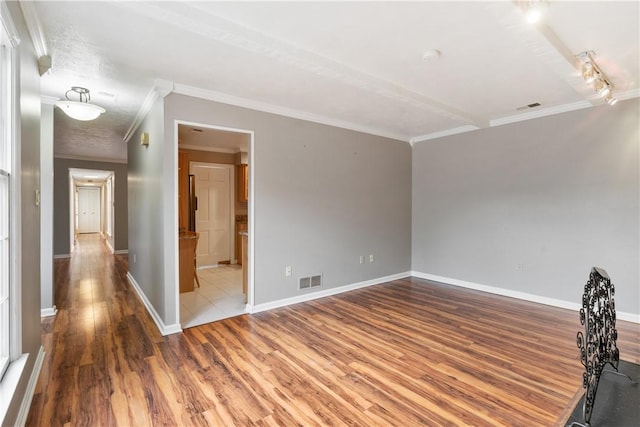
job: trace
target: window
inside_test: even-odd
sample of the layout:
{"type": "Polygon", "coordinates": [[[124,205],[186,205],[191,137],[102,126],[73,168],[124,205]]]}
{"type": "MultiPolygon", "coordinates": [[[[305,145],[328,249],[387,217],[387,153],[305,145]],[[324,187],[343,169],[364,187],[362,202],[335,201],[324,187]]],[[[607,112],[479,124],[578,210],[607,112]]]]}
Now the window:
{"type": "MultiPolygon", "coordinates": [[[[0,379],[8,367],[12,355],[11,350],[12,337],[11,310],[12,254],[11,237],[12,229],[11,225],[12,217],[11,213],[12,207],[11,175],[12,161],[12,98],[11,83],[12,57],[13,51],[12,42],[5,27],[5,17],[3,13],[0,29],[0,379]]],[[[7,12],[3,7],[2,12],[7,12]]]]}

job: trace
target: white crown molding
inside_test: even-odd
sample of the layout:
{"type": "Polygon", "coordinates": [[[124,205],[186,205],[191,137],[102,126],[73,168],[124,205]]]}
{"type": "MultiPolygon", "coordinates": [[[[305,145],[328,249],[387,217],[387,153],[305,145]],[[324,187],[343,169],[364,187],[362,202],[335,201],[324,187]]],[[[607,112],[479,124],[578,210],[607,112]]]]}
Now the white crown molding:
{"type": "Polygon", "coordinates": [[[623,92],[619,92],[614,89],[614,93],[615,97],[619,100],[626,100],[640,97],[640,89],[636,89],[623,92]]]}
{"type": "Polygon", "coordinates": [[[104,163],[112,163],[125,164],[129,161],[126,159],[116,158],[112,158],[83,156],[79,156],[60,153],[54,153],[54,158],[61,159],[75,160],[84,161],[90,161],[104,163]]]}
{"type": "Polygon", "coordinates": [[[409,142],[411,138],[407,135],[388,132],[372,127],[364,126],[303,111],[275,105],[227,94],[220,92],[175,83],[173,92],[179,94],[208,100],[250,109],[279,115],[345,129],[374,135],[392,139],[404,142],[409,142]]]}
{"type": "Polygon", "coordinates": [[[7,32],[12,46],[14,48],[20,45],[21,41],[12,18],[7,5],[5,1],[0,1],[0,23],[3,25],[7,32]]]}
{"type": "Polygon", "coordinates": [[[34,46],[38,58],[49,55],[47,45],[42,26],[35,8],[33,1],[21,0],[19,3],[22,10],[26,25],[34,46]]]}
{"type": "Polygon", "coordinates": [[[580,101],[573,103],[560,105],[558,106],[532,111],[526,113],[509,116],[491,120],[490,123],[491,127],[499,126],[512,123],[529,120],[542,117],[573,111],[581,109],[590,108],[594,106],[590,101],[584,100],[586,101],[580,101]]]}
{"type": "Polygon", "coordinates": [[[468,132],[480,129],[480,127],[473,125],[466,125],[463,126],[423,135],[415,136],[410,139],[410,143],[412,146],[416,143],[439,138],[452,135],[468,132]]]}
{"type": "Polygon", "coordinates": [[[201,146],[185,144],[179,144],[177,149],[181,149],[198,151],[215,152],[225,154],[234,154],[242,151],[239,149],[236,150],[234,149],[223,148],[206,146],[201,146]]]}
{"type": "Polygon", "coordinates": [[[123,137],[123,142],[128,143],[131,138],[158,99],[165,97],[174,90],[174,86],[172,82],[164,80],[157,79],[148,94],[135,117],[131,125],[123,137]]]}

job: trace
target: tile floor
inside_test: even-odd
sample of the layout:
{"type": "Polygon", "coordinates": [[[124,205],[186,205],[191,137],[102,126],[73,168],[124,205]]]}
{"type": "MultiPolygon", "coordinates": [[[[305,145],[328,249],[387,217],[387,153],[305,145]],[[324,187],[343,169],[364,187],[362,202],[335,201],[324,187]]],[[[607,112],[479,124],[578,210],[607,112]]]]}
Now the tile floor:
{"type": "Polygon", "coordinates": [[[180,318],[182,327],[187,328],[231,317],[245,313],[245,298],[242,292],[242,267],[237,265],[222,265],[217,267],[197,270],[200,288],[196,286],[193,292],[180,293],[180,318]]]}

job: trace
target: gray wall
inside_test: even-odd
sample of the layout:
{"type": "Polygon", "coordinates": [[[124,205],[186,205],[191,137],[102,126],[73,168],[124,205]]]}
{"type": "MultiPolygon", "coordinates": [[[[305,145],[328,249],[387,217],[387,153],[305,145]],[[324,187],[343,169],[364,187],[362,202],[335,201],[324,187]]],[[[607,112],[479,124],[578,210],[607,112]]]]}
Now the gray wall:
{"type": "Polygon", "coordinates": [[[572,302],[580,303],[584,284],[592,266],[605,267],[616,286],[616,303],[619,311],[640,314],[639,233],[639,101],[635,98],[612,107],[606,106],[562,114],[419,143],[413,147],[413,186],[412,267],[414,271],[572,302]]]}
{"type": "Polygon", "coordinates": [[[299,295],[297,277],[322,273],[325,289],[333,288],[410,270],[411,217],[411,147],[406,143],[361,133],[175,94],[166,97],[165,112],[166,126],[173,126],[173,120],[184,120],[255,131],[254,162],[255,192],[255,304],[265,303],[299,295]],[[375,263],[359,265],[359,255],[375,254],[375,263]],[[292,277],[284,277],[285,266],[293,266],[292,277]]]}
{"type": "Polygon", "coordinates": [[[19,173],[21,181],[21,246],[22,263],[21,268],[21,315],[22,319],[21,340],[22,353],[29,355],[15,392],[12,396],[3,395],[1,399],[11,399],[7,414],[1,422],[3,426],[14,425],[31,374],[34,368],[36,357],[41,346],[40,301],[40,210],[35,204],[35,191],[39,189],[40,171],[40,78],[37,67],[36,55],[24,22],[19,4],[15,2],[6,2],[21,40],[18,50],[20,58],[19,84],[20,122],[19,143],[21,160],[19,173]]]}
{"type": "MultiPolygon", "coordinates": [[[[166,190],[163,184],[165,169],[163,165],[165,148],[163,123],[164,111],[161,99],[154,106],[128,144],[128,196],[129,210],[128,214],[129,234],[129,272],[140,287],[149,301],[166,324],[175,324],[175,310],[167,312],[165,305],[165,274],[163,266],[166,264],[164,251],[165,241],[162,231],[165,205],[164,194],[166,190]],[[146,147],[139,144],[141,132],[148,132],[150,144],[146,147]]],[[[168,172],[177,175],[177,170],[168,172]]]]}
{"type": "Polygon", "coordinates": [[[54,255],[67,255],[71,253],[70,242],[69,179],[69,168],[114,171],[115,180],[114,195],[114,229],[112,247],[116,250],[128,250],[128,231],[127,168],[127,164],[55,158],[54,165],[54,255]]]}
{"type": "Polygon", "coordinates": [[[130,271],[166,324],[178,323],[176,306],[177,284],[177,228],[176,185],[177,151],[174,143],[175,119],[255,131],[255,303],[260,304],[298,295],[297,276],[320,273],[324,274],[324,290],[410,270],[411,191],[411,149],[408,144],[374,136],[175,94],[164,99],[164,147],[157,142],[163,134],[158,128],[162,106],[155,107],[131,141],[138,141],[140,132],[150,132],[150,146],[146,149],[133,142],[129,143],[129,239],[130,271]],[[359,255],[375,254],[375,263],[359,265],[359,255]],[[284,278],[285,266],[293,266],[293,277],[284,278]],[[137,253],[137,264],[130,262],[137,253]],[[157,251],[164,247],[164,257],[157,251]]]}

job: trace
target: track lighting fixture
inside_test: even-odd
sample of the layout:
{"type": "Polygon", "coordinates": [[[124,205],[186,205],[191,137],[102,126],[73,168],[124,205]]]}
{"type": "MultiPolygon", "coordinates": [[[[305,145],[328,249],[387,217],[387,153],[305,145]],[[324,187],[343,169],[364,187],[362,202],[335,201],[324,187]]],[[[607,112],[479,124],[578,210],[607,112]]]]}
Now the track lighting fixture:
{"type": "Polygon", "coordinates": [[[617,103],[617,99],[612,95],[613,85],[606,75],[602,71],[594,60],[593,58],[594,54],[592,51],[585,51],[576,56],[580,62],[582,76],[586,83],[591,85],[599,96],[610,105],[614,105],[617,103]]]}
{"type": "Polygon", "coordinates": [[[89,103],[90,97],[90,92],[88,89],[81,87],[70,87],[72,88],[65,93],[66,100],[57,101],[55,105],[65,112],[68,116],[77,120],[86,121],[94,120],[107,110],[103,108],[89,103]],[[78,100],[74,101],[69,98],[70,93],[74,94],[78,96],[78,100]]]}

